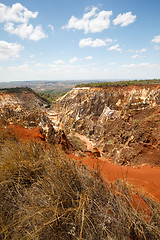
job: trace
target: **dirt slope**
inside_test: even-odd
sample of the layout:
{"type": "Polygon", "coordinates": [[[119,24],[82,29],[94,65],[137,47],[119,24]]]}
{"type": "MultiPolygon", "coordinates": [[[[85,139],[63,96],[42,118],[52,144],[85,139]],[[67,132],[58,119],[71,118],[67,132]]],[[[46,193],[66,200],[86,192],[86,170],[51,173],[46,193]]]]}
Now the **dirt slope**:
{"type": "Polygon", "coordinates": [[[113,182],[119,179],[125,180],[130,184],[134,186],[140,191],[142,192],[142,194],[148,195],[156,200],[160,201],[160,167],[156,167],[154,168],[150,166],[146,166],[134,167],[128,166],[126,167],[110,163],[111,162],[100,160],[102,159],[94,159],[86,157],[84,158],[77,157],[73,155],[69,155],[69,158],[73,159],[91,168],[96,169],[98,168],[101,172],[102,176],[109,182],[113,182]]]}

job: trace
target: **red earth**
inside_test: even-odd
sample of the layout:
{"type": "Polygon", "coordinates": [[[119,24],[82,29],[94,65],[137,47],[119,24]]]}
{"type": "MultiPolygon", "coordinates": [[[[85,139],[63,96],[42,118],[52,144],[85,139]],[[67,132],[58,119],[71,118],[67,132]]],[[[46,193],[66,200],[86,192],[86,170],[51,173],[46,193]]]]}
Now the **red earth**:
{"type": "MultiPolygon", "coordinates": [[[[128,183],[134,186],[144,194],[149,196],[160,202],[160,167],[142,166],[136,167],[138,166],[134,167],[127,166],[127,167],[114,164],[113,164],[106,160],[106,161],[99,159],[94,159],[87,157],[78,157],[72,154],[68,154],[70,155],[66,155],[71,159],[73,159],[93,169],[99,167],[98,168],[101,172],[102,175],[107,181],[112,182],[116,181],[118,179],[126,180],[128,183]]],[[[44,138],[40,132],[40,128],[29,129],[16,125],[9,125],[9,126],[15,133],[19,138],[20,140],[25,141],[32,140],[44,141],[44,138]]]]}
{"type": "Polygon", "coordinates": [[[14,131],[15,135],[20,139],[18,140],[27,141],[32,140],[43,141],[45,140],[40,131],[40,129],[41,128],[37,127],[33,129],[30,129],[22,127],[18,125],[11,125],[13,124],[9,125],[9,129],[10,128],[14,131]]]}
{"type": "Polygon", "coordinates": [[[73,159],[93,169],[97,169],[97,166],[100,171],[101,171],[102,177],[104,177],[107,181],[112,182],[114,182],[119,179],[125,180],[125,181],[134,186],[145,195],[146,195],[155,199],[155,200],[160,202],[160,167],[142,166],[137,167],[133,167],[127,166],[127,167],[114,164],[113,164],[108,161],[104,161],[100,159],[94,159],[86,157],[87,158],[81,158],[73,155],[69,155],[69,158],[73,159]]]}

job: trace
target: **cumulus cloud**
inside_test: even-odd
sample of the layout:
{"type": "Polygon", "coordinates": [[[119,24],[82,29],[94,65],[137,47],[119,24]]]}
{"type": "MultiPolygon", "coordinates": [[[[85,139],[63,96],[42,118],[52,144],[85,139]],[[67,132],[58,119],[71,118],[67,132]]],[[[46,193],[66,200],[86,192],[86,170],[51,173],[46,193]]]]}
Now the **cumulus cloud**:
{"type": "Polygon", "coordinates": [[[31,53],[30,58],[34,58],[35,56],[36,55],[32,54],[31,53]]]}
{"type": "Polygon", "coordinates": [[[94,33],[101,32],[104,30],[109,28],[110,26],[110,16],[114,15],[113,14],[112,11],[102,11],[98,12],[98,8],[94,7],[93,6],[90,12],[85,13],[81,19],[79,19],[74,16],[71,17],[67,25],[63,26],[63,29],[71,29],[84,30],[85,33],[90,33],[88,32],[94,33]]]}
{"type": "Polygon", "coordinates": [[[139,50],[136,50],[136,53],[142,53],[147,51],[147,48],[143,48],[139,50]]]}
{"type": "Polygon", "coordinates": [[[154,39],[153,37],[152,42],[156,43],[160,43],[160,35],[156,35],[158,36],[154,36],[154,39]]]}
{"type": "Polygon", "coordinates": [[[135,68],[137,66],[134,64],[125,64],[127,65],[123,65],[120,67],[125,68],[135,68]]]}
{"type": "Polygon", "coordinates": [[[70,65],[71,64],[72,64],[78,61],[78,58],[76,57],[72,58],[69,60],[70,65]]]}
{"type": "Polygon", "coordinates": [[[160,50],[160,46],[155,45],[154,48],[156,50],[160,50]]]}
{"type": "Polygon", "coordinates": [[[87,60],[92,60],[94,58],[92,56],[88,56],[84,58],[87,60]]]}
{"type": "Polygon", "coordinates": [[[131,55],[131,59],[135,59],[139,57],[139,55],[137,54],[132,56],[131,55]]]}
{"type": "Polygon", "coordinates": [[[146,63],[142,63],[138,64],[138,66],[143,67],[152,68],[156,68],[160,66],[157,64],[150,64],[152,63],[144,62],[146,63]]]}
{"type": "Polygon", "coordinates": [[[38,67],[43,67],[46,66],[42,63],[36,63],[35,66],[38,67]]]}
{"type": "Polygon", "coordinates": [[[98,38],[94,40],[91,39],[93,38],[84,38],[86,39],[81,39],[79,43],[79,45],[81,48],[86,47],[95,47],[93,48],[98,47],[102,47],[107,45],[107,40],[98,39],[98,38]]]}
{"type": "Polygon", "coordinates": [[[133,59],[138,58],[138,57],[141,58],[143,57],[139,55],[139,53],[143,53],[147,51],[147,48],[141,48],[143,49],[132,50],[134,49],[130,49],[126,52],[135,53],[137,53],[130,57],[133,59]]]}
{"type": "Polygon", "coordinates": [[[19,23],[27,23],[32,17],[33,19],[36,18],[38,16],[38,12],[34,12],[30,11],[22,5],[20,3],[16,3],[11,6],[13,7],[9,7],[1,3],[0,4],[0,22],[10,22],[8,21],[19,23]]]}
{"type": "Polygon", "coordinates": [[[59,59],[55,61],[54,60],[54,64],[64,64],[64,61],[60,59],[59,59]]]}
{"type": "Polygon", "coordinates": [[[136,15],[132,15],[132,12],[128,12],[126,13],[120,14],[113,20],[113,24],[115,25],[119,25],[123,27],[126,26],[127,26],[132,23],[136,21],[136,15]]]}
{"type": "Polygon", "coordinates": [[[140,69],[144,68],[142,69],[156,68],[160,68],[160,65],[156,64],[152,64],[147,62],[141,62],[143,63],[136,64],[132,64],[122,65],[121,68],[128,69],[136,68],[140,69]]]}
{"type": "Polygon", "coordinates": [[[116,62],[112,62],[108,64],[111,66],[113,66],[117,64],[116,62]]]}
{"type": "Polygon", "coordinates": [[[109,51],[116,51],[121,52],[122,50],[119,46],[119,44],[117,44],[108,48],[109,51]]]}
{"type": "Polygon", "coordinates": [[[33,27],[33,25],[28,23],[30,19],[34,19],[37,18],[38,14],[38,12],[34,12],[30,11],[21,4],[19,3],[15,3],[17,4],[13,4],[12,7],[9,7],[3,4],[0,4],[0,22],[2,23],[4,22],[5,23],[4,28],[4,30],[12,34],[14,34],[18,36],[22,39],[26,39],[25,38],[35,41],[38,41],[43,38],[46,38],[47,36],[44,32],[40,24],[35,27],[33,27]]]}
{"type": "Polygon", "coordinates": [[[20,51],[23,50],[24,47],[21,45],[17,43],[11,43],[4,41],[0,41],[0,61],[4,61],[10,58],[14,58],[12,59],[19,57],[20,51]]]}
{"type": "Polygon", "coordinates": [[[26,24],[26,23],[18,25],[16,28],[14,25],[15,24],[8,22],[10,23],[5,24],[4,29],[6,31],[12,34],[14,34],[18,36],[22,39],[26,39],[26,38],[30,40],[37,41],[38,41],[43,38],[46,38],[47,36],[44,32],[41,26],[42,25],[38,25],[34,28],[32,24],[26,24]]]}

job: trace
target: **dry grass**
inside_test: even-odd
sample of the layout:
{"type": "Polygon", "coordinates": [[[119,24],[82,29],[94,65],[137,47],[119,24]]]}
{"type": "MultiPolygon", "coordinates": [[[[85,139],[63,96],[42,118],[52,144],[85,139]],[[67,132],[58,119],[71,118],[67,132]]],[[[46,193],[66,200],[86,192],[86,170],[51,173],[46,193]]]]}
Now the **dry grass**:
{"type": "Polygon", "coordinates": [[[140,204],[135,201],[134,196],[129,187],[123,182],[117,181],[114,187],[109,187],[101,178],[97,173],[92,172],[92,175],[84,166],[78,167],[76,163],[66,158],[63,154],[62,150],[57,146],[53,146],[49,149],[45,149],[43,144],[34,142],[26,144],[20,143],[11,136],[1,132],[0,137],[0,204],[0,239],[9,239],[16,240],[20,239],[49,240],[67,240],[71,239],[80,240],[84,239],[89,240],[98,240],[103,239],[107,240],[140,239],[160,239],[160,205],[152,200],[144,197],[138,197],[139,201],[143,201],[147,206],[147,213],[140,208],[140,204]]]}

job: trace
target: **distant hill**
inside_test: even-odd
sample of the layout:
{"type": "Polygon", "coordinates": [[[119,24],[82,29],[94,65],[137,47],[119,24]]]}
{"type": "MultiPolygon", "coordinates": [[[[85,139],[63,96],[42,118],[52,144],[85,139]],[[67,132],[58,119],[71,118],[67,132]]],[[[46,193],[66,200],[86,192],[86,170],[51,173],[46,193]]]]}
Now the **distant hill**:
{"type": "MultiPolygon", "coordinates": [[[[39,92],[47,92],[55,90],[62,90],[60,91],[70,90],[76,86],[74,85],[81,84],[86,84],[92,81],[85,80],[87,81],[72,81],[68,80],[64,81],[49,81],[45,80],[41,81],[37,80],[38,81],[23,81],[5,82],[0,82],[0,88],[9,88],[24,87],[28,87],[33,89],[34,91],[39,92]]],[[[95,80],[91,82],[99,82],[95,80]]]]}
{"type": "Polygon", "coordinates": [[[160,79],[148,79],[146,80],[134,80],[128,81],[130,80],[126,81],[111,81],[107,82],[109,81],[103,82],[96,82],[84,83],[78,84],[74,87],[105,87],[103,88],[108,87],[113,87],[111,86],[116,87],[121,86],[138,85],[145,85],[156,84],[160,84],[160,79]]]}

